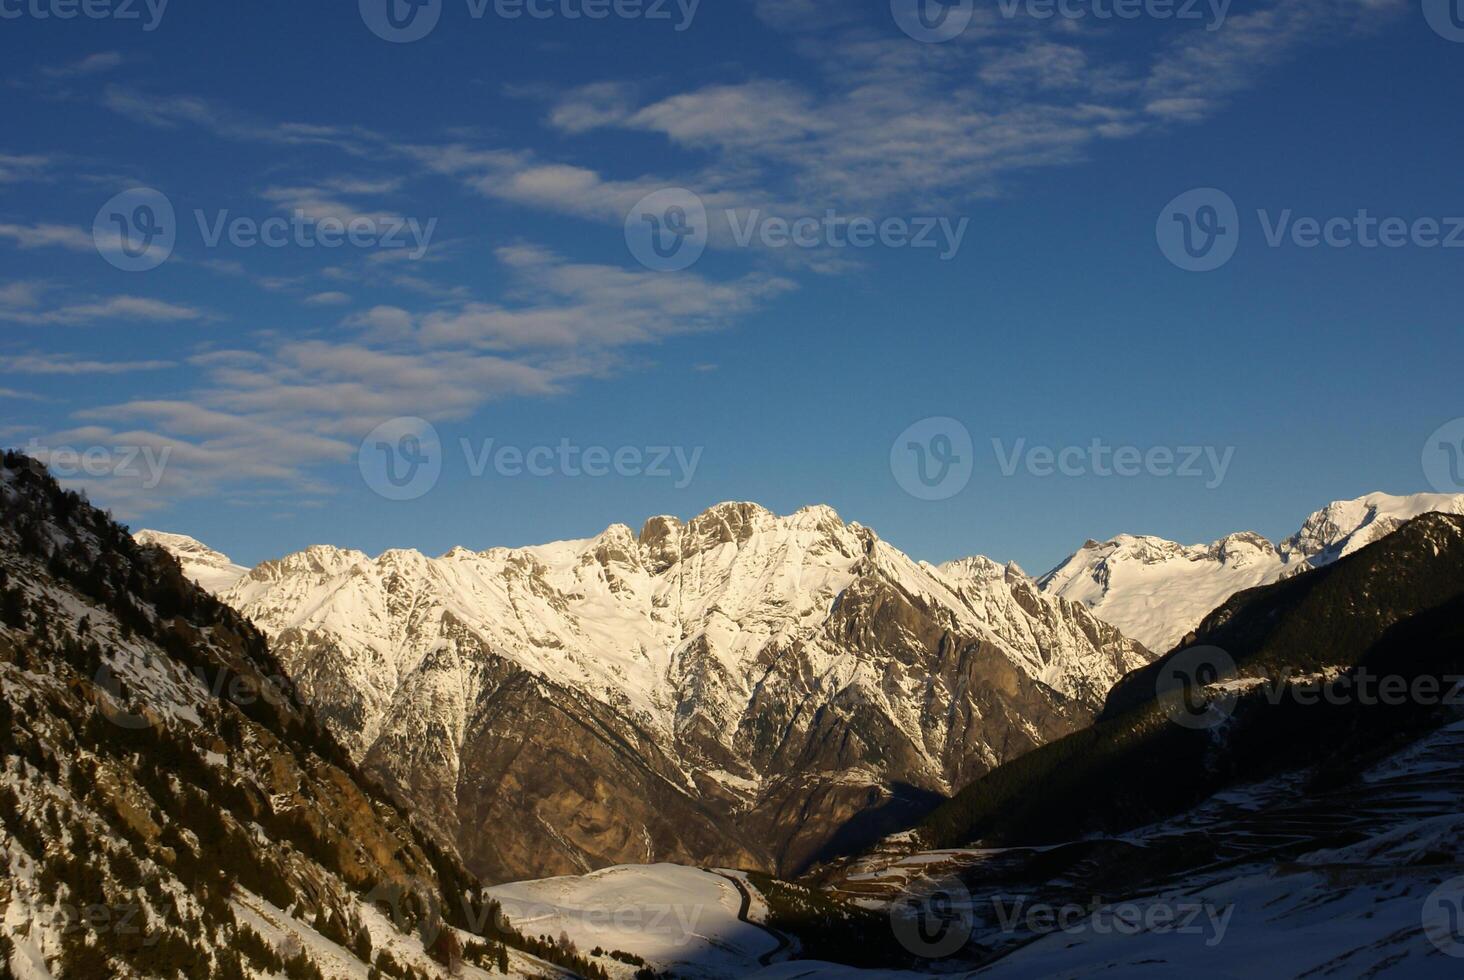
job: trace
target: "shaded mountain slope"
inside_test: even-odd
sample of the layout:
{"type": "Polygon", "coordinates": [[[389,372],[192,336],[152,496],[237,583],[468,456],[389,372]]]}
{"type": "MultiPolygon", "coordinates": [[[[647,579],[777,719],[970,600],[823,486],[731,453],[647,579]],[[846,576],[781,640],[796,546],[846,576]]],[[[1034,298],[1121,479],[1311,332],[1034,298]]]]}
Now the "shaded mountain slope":
{"type": "Polygon", "coordinates": [[[393,806],[299,701],[263,637],[238,615],[195,586],[165,552],[143,546],[77,495],[62,491],[37,463],[8,453],[0,464],[0,875],[0,968],[25,980],[117,976],[259,977],[440,976],[465,959],[464,974],[559,972],[540,956],[572,964],[574,957],[505,928],[481,886],[457,860],[393,806]]]}
{"type": "Polygon", "coordinates": [[[1344,779],[1373,753],[1407,740],[1451,718],[1454,708],[1441,703],[1454,687],[1448,679],[1464,669],[1464,518],[1432,513],[1331,566],[1235,596],[1204,621],[1194,648],[1178,650],[1125,678],[1114,690],[1098,723],[992,772],[933,813],[916,835],[925,845],[950,846],[982,840],[1028,843],[1073,839],[1086,833],[1112,833],[1182,811],[1227,785],[1305,766],[1344,779]],[[1196,656],[1213,667],[1216,659],[1202,647],[1222,648],[1237,667],[1198,675],[1198,682],[1160,699],[1161,680],[1171,670],[1189,671],[1196,656]],[[1203,718],[1180,698],[1211,704],[1213,723],[1177,724],[1175,716],[1203,718]],[[1384,676],[1396,677],[1408,693],[1388,699],[1375,692],[1384,676]],[[1433,697],[1414,697],[1419,677],[1433,697]]]}

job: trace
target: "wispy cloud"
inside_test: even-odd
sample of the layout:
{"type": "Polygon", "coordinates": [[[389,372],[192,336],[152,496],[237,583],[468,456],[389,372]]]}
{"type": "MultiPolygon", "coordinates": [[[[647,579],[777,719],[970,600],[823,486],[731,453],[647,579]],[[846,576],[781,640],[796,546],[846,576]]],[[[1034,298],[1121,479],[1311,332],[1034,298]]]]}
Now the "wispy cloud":
{"type": "Polygon", "coordinates": [[[304,302],[308,305],[315,306],[332,306],[350,304],[351,298],[347,293],[336,291],[328,291],[314,294],[305,298],[304,302]]]}
{"type": "Polygon", "coordinates": [[[122,295],[86,302],[69,304],[49,309],[38,309],[38,294],[33,289],[20,291],[15,298],[18,302],[6,305],[4,296],[0,296],[0,319],[30,325],[77,325],[103,321],[125,320],[129,321],[144,320],[161,323],[195,322],[206,319],[209,315],[199,308],[145,297],[122,295]]]}
{"type": "Polygon", "coordinates": [[[0,399],[4,399],[34,401],[44,401],[44,397],[37,394],[6,387],[0,387],[0,399]]]}
{"type": "Polygon", "coordinates": [[[15,183],[23,181],[43,179],[50,177],[53,168],[58,164],[57,158],[40,154],[18,155],[0,153],[0,183],[15,183]]]}
{"type": "MultiPolygon", "coordinates": [[[[298,212],[311,222],[332,219],[345,223],[363,219],[379,224],[393,221],[402,220],[400,215],[386,210],[374,210],[347,203],[338,197],[338,190],[327,186],[279,186],[264,189],[259,195],[267,201],[288,212],[298,212]]],[[[358,190],[351,193],[363,194],[371,191],[358,190]]],[[[372,187],[381,187],[387,185],[368,185],[372,187]]],[[[384,192],[377,189],[374,193],[384,192]]]]}
{"type": "Polygon", "coordinates": [[[0,358],[0,368],[15,374],[56,375],[66,376],[91,374],[102,375],[115,375],[143,371],[155,371],[177,366],[175,362],[160,360],[110,361],[79,358],[75,355],[61,354],[28,354],[0,358]]]}
{"type": "Polygon", "coordinates": [[[314,145],[331,146],[351,153],[364,154],[368,146],[380,143],[380,138],[364,128],[327,126],[295,122],[269,123],[240,115],[200,97],[185,95],[161,96],[141,93],[129,87],[113,84],[104,89],[102,100],[103,106],[128,118],[157,128],[172,129],[185,125],[198,126],[223,138],[268,144],[294,146],[314,145]]]}
{"type": "Polygon", "coordinates": [[[696,275],[668,276],[569,262],[549,251],[527,245],[501,249],[496,256],[514,282],[509,301],[416,311],[383,306],[346,319],[350,334],[339,340],[271,338],[259,349],[212,350],[192,356],[188,362],[200,380],[180,398],[135,400],[82,412],[77,417],[96,444],[113,445],[124,439],[149,439],[144,444],[173,451],[168,478],[151,496],[168,499],[238,490],[259,479],[313,493],[322,489],[321,468],[350,462],[361,438],[384,420],[411,415],[442,422],[468,418],[490,402],[504,398],[553,396],[580,379],[623,369],[620,351],[677,333],[726,327],[794,286],[790,281],[763,276],[732,284],[718,284],[696,275]]]}
{"type": "Polygon", "coordinates": [[[18,247],[24,249],[59,247],[74,251],[90,251],[97,247],[90,232],[74,227],[56,224],[39,223],[30,225],[0,224],[0,240],[8,240],[18,247]]]}
{"type": "Polygon", "coordinates": [[[124,59],[120,52],[110,51],[97,53],[65,65],[41,69],[42,73],[51,79],[65,79],[89,76],[103,73],[116,69],[124,63],[124,59]]]}

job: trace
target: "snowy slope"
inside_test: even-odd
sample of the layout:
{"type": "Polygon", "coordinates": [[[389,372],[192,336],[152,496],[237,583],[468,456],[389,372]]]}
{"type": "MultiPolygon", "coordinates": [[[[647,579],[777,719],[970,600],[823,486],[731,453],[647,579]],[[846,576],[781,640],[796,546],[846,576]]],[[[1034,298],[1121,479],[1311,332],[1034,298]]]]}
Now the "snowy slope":
{"type": "Polygon", "coordinates": [[[1083,724],[1115,680],[1151,656],[1077,605],[1044,597],[1020,570],[977,560],[945,570],[913,560],[825,506],[781,517],[753,504],[722,504],[689,521],[653,517],[638,533],[620,524],[593,538],[522,549],[454,550],[438,558],[397,550],[376,557],[323,545],[259,566],[220,596],[263,628],[306,698],[347,747],[410,796],[445,835],[462,839],[462,812],[509,805],[500,789],[506,782],[524,791],[504,819],[550,825],[554,847],[525,847],[522,857],[485,873],[519,876],[586,871],[609,864],[662,859],[768,867],[798,865],[812,857],[838,828],[874,805],[929,805],[893,799],[896,783],[943,796],[1005,759],[1083,724]],[[563,756],[576,775],[527,768],[533,757],[563,756]],[[636,815],[631,797],[654,797],[654,814],[636,815]]]}
{"type": "MultiPolygon", "coordinates": [[[[967,953],[993,959],[974,975],[999,980],[1042,980],[1046,978],[1299,977],[1455,978],[1464,970],[1464,934],[1448,911],[1464,894],[1464,764],[1464,722],[1455,722],[1361,772],[1357,783],[1319,791],[1301,774],[1289,774],[1229,790],[1184,815],[1104,842],[1133,850],[1125,865],[1142,868],[1147,854],[1190,850],[1189,864],[1168,866],[1156,855],[1148,862],[1165,876],[1131,894],[1113,893],[1099,857],[1077,862],[1072,880],[1040,878],[1053,867],[1056,848],[928,852],[902,856],[894,864],[854,878],[884,882],[888,896],[919,889],[922,877],[967,882],[960,902],[974,927],[967,953]],[[1039,903],[1060,908],[1079,907],[1062,925],[1024,914],[1039,903]],[[1043,851],[1032,881],[1013,869],[1043,851]],[[1089,898],[1104,886],[1105,903],[1094,910],[1089,898]]],[[[854,970],[842,965],[789,962],[753,974],[758,980],[911,977],[930,974],[854,970]]],[[[958,963],[929,962],[935,973],[958,963]]],[[[868,903],[883,909],[884,897],[868,903]]]]}
{"type": "Polygon", "coordinates": [[[1422,494],[1402,497],[1376,493],[1351,501],[1336,502],[1310,516],[1296,534],[1277,545],[1252,532],[1234,534],[1208,545],[1186,546],[1156,537],[1123,535],[1103,543],[1092,541],[1038,581],[1044,594],[1084,604],[1102,619],[1159,653],[1175,647],[1208,613],[1239,591],[1270,583],[1308,569],[1328,564],[1385,536],[1413,518],[1429,512],[1464,513],[1464,495],[1422,494]]]}
{"type": "MultiPolygon", "coordinates": [[[[565,933],[583,954],[596,950],[630,952],[644,959],[650,968],[688,978],[719,978],[741,976],[757,970],[760,957],[778,950],[778,938],[757,924],[738,918],[743,897],[729,875],[694,868],[665,865],[612,867],[584,876],[555,878],[500,886],[490,889],[509,922],[525,934],[557,937],[565,933]]],[[[637,968],[604,956],[594,960],[614,975],[632,976],[637,968]]]]}
{"type": "Polygon", "coordinates": [[[134,538],[141,544],[161,547],[178,559],[185,575],[209,592],[217,595],[236,584],[250,569],[233,563],[226,555],[209,548],[193,538],[183,535],[142,529],[134,534],[134,538]]]}

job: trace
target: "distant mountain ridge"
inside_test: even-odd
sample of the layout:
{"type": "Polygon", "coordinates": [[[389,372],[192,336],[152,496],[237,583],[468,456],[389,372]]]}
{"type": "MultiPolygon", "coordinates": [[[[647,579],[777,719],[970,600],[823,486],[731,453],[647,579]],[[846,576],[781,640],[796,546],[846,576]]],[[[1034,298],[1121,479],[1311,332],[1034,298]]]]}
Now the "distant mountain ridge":
{"type": "Polygon", "coordinates": [[[1354,500],[1335,502],[1312,514],[1294,535],[1276,544],[1253,532],[1235,533],[1208,545],[1187,546],[1154,536],[1122,535],[1106,542],[1092,541],[1037,581],[1043,594],[1084,604],[1099,617],[1160,654],[1171,649],[1199,625],[1202,619],[1234,594],[1336,561],[1395,531],[1407,521],[1429,512],[1464,514],[1464,495],[1422,494],[1401,497],[1376,492],[1354,500]]]}
{"type": "Polygon", "coordinates": [[[580,872],[613,864],[665,860],[789,871],[911,820],[990,767],[1086,724],[1118,678],[1150,661],[1152,654],[1076,605],[1042,596],[1021,570],[980,561],[945,570],[919,563],[823,506],[780,517],[754,504],[731,502],[688,521],[652,517],[638,533],[620,524],[593,538],[522,549],[454,550],[438,558],[397,550],[376,557],[321,545],[259,566],[220,595],[264,630],[307,701],[354,756],[396,788],[484,876],[501,880],[580,872]],[[493,847],[479,844],[491,826],[493,847]]]}

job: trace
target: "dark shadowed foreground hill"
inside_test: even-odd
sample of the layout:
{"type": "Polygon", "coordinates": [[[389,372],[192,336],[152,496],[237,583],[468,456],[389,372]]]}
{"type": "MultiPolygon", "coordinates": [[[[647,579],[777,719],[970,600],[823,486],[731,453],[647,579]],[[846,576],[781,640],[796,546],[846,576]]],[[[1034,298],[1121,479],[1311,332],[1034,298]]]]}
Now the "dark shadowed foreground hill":
{"type": "Polygon", "coordinates": [[[53,481],[37,463],[7,453],[0,474],[0,976],[83,978],[142,976],[315,978],[323,976],[420,977],[512,971],[555,976],[548,959],[599,975],[568,951],[522,937],[503,925],[478,883],[373,787],[296,698],[259,632],[185,578],[171,556],[136,544],[126,530],[53,481]]]}

